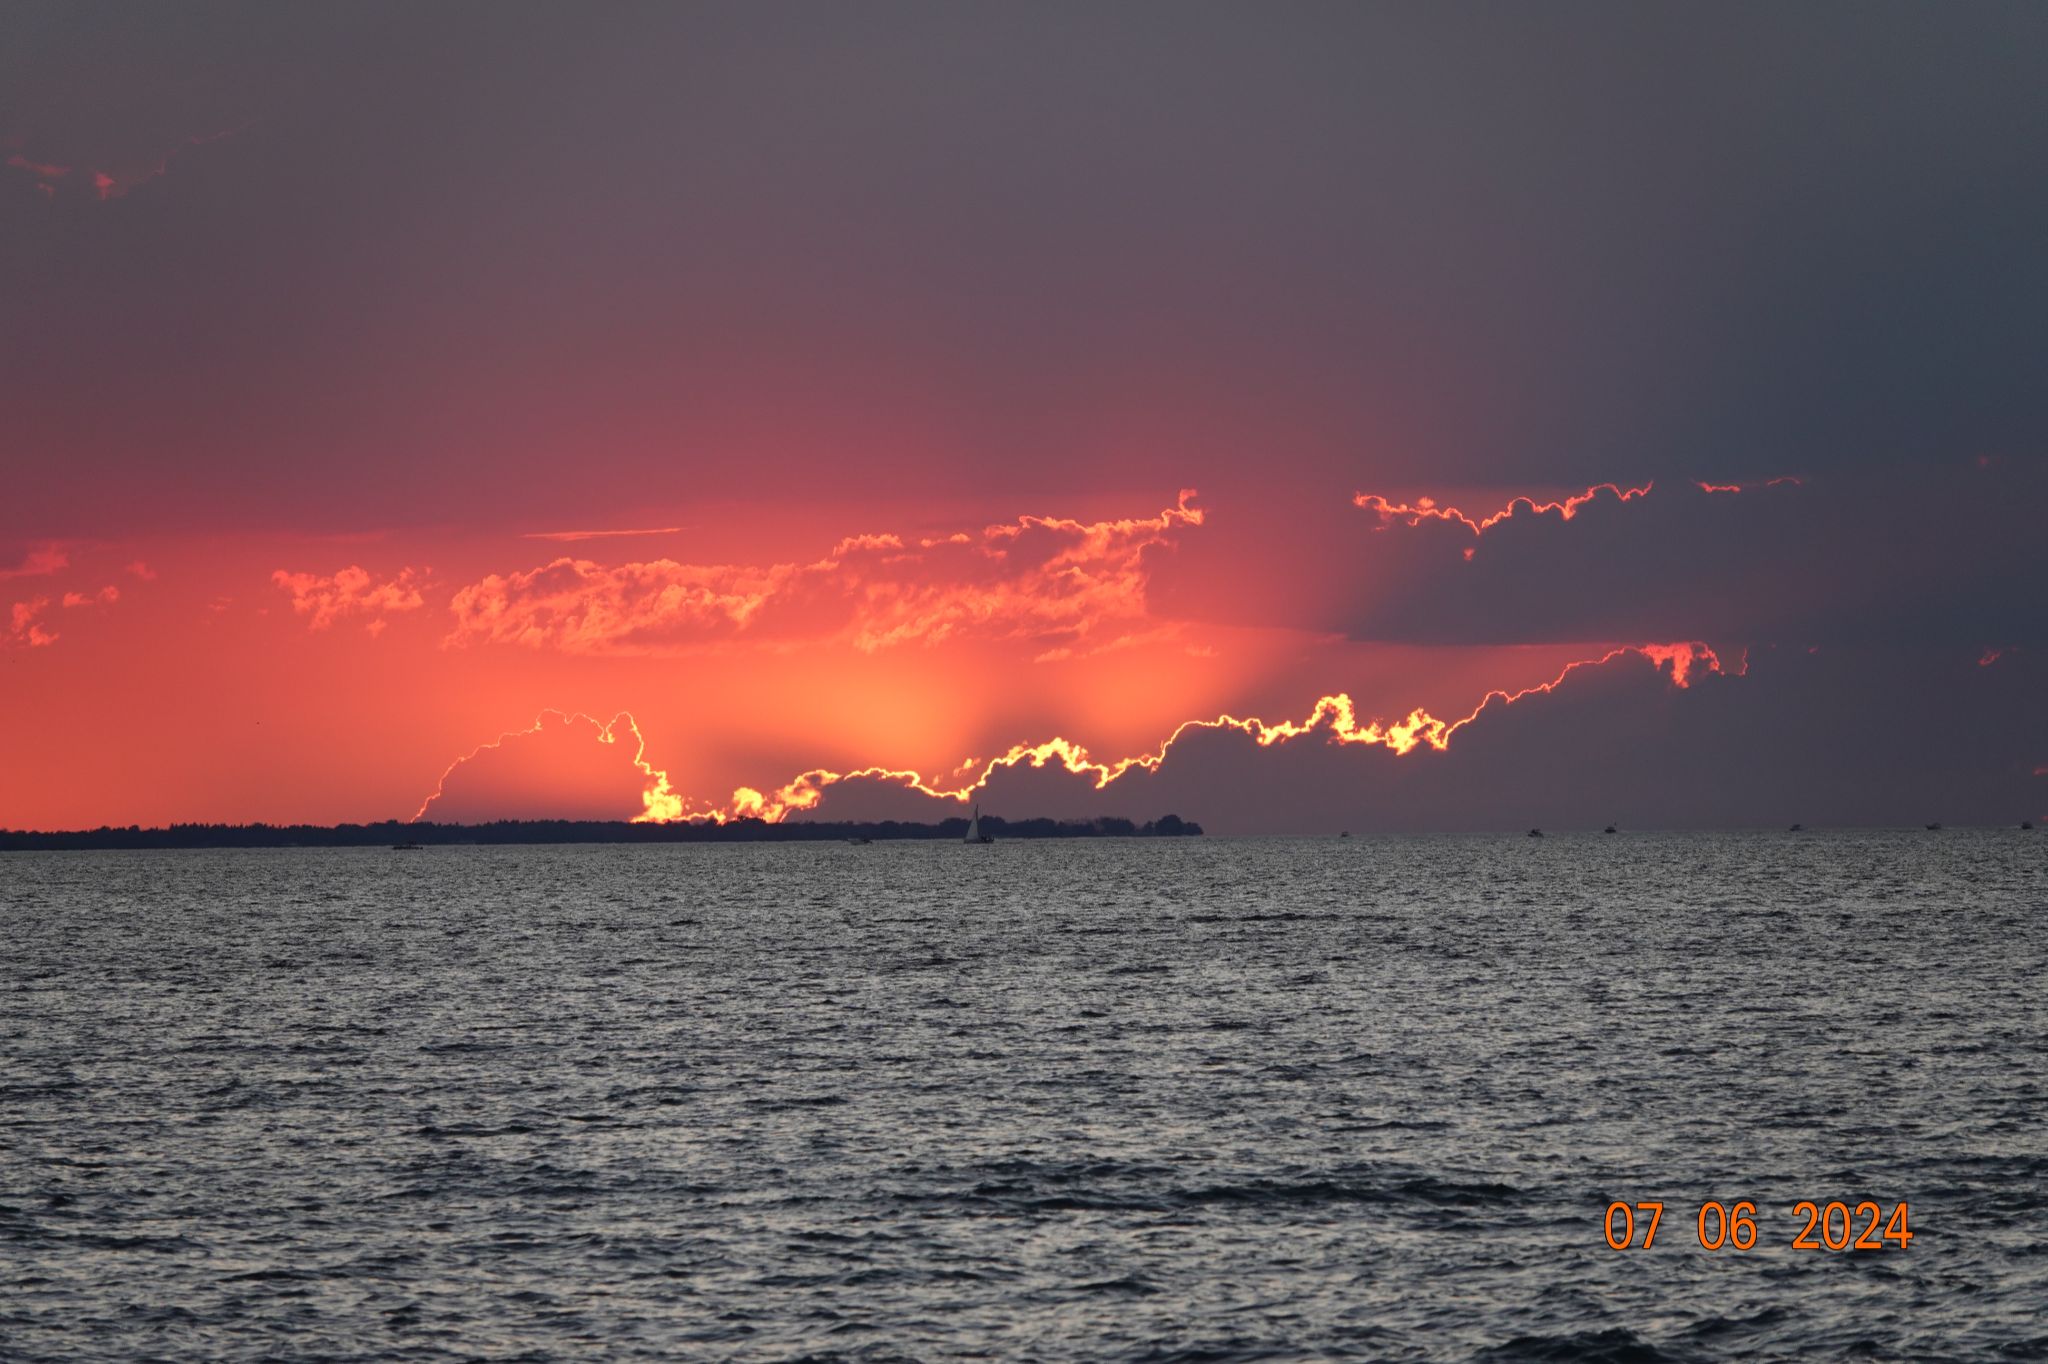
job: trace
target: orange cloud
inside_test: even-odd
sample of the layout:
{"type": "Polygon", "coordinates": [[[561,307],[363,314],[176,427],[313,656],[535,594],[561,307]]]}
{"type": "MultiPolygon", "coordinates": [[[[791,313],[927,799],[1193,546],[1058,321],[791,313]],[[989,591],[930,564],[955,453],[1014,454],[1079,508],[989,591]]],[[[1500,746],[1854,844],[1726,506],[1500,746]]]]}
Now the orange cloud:
{"type": "Polygon", "coordinates": [[[384,629],[384,615],[417,610],[425,604],[420,590],[425,576],[410,567],[402,568],[396,577],[378,584],[361,566],[352,565],[330,576],[276,570],[271,576],[274,583],[291,594],[294,613],[310,617],[309,629],[322,631],[344,617],[371,616],[365,628],[374,635],[384,629]]]}
{"type": "Polygon", "coordinates": [[[799,571],[789,564],[766,569],[727,566],[695,567],[667,560],[607,566],[589,560],[562,558],[530,572],[491,576],[457,591],[450,604],[457,623],[447,642],[458,644],[484,642],[555,648],[574,653],[650,653],[679,644],[731,635],[744,628],[771,596],[788,587],[799,571]]]}
{"type": "Polygon", "coordinates": [[[93,605],[109,605],[118,601],[120,596],[119,588],[115,585],[110,584],[103,587],[96,593],[83,593],[69,590],[62,596],[62,605],[66,608],[75,608],[93,605]]]}
{"type": "Polygon", "coordinates": [[[730,639],[777,643],[838,641],[869,652],[911,643],[928,645],[963,637],[1038,641],[1048,659],[1115,646],[1143,626],[1149,554],[1172,544],[1177,531],[1204,521],[1190,490],[1154,517],[1094,522],[1029,516],[981,530],[909,541],[892,534],[860,534],[841,540],[825,558],[804,565],[686,565],[668,559],[611,565],[565,557],[529,572],[489,576],[454,594],[451,644],[500,643],[592,654],[675,653],[730,639]]]}

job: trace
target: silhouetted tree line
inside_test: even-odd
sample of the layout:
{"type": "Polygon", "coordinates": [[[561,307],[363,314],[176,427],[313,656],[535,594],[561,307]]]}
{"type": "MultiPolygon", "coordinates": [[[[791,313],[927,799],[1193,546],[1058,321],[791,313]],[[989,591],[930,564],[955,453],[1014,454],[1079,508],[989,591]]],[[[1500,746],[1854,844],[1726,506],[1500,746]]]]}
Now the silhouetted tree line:
{"type": "MultiPolygon", "coordinates": [[[[725,823],[638,824],[620,821],[508,820],[482,824],[403,823],[398,821],[340,825],[178,824],[160,828],[112,827],[62,832],[0,831],[0,851],[51,850],[301,847],[365,847],[402,845],[504,845],[564,843],[711,843],[937,839],[961,839],[968,821],[956,818],[935,823],[803,821],[772,823],[750,818],[725,823]]],[[[1011,821],[984,815],[981,828],[998,839],[1181,836],[1201,836],[1201,825],[1169,814],[1143,824],[1114,816],[1081,821],[1040,818],[1011,821]]]]}

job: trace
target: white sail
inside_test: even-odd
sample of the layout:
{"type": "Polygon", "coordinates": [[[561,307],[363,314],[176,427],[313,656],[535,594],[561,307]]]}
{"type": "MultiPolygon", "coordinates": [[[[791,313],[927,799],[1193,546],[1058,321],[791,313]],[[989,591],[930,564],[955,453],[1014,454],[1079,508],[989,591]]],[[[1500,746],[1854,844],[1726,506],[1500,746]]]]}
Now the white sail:
{"type": "Polygon", "coordinates": [[[970,824],[962,842],[973,843],[979,843],[982,837],[979,822],[978,802],[973,808],[970,824]]]}

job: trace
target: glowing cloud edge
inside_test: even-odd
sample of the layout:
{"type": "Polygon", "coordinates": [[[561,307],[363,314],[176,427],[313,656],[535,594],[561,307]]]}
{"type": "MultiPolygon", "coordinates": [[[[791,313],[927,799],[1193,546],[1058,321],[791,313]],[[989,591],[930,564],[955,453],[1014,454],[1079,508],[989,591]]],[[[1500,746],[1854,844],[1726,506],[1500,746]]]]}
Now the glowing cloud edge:
{"type": "MultiPolygon", "coordinates": [[[[1354,506],[1378,515],[1380,530],[1400,520],[1412,528],[1431,520],[1462,525],[1476,537],[1525,511],[1534,516],[1555,515],[1564,522],[1574,519],[1580,510],[1607,495],[1619,505],[1650,497],[1655,487],[1654,481],[1627,487],[1611,482],[1594,484],[1577,493],[1542,503],[1529,496],[1514,496],[1500,510],[1478,517],[1424,495],[1412,503],[1393,501],[1380,494],[1357,492],[1350,498],[1354,506]]],[[[1696,480],[1689,485],[1706,494],[1732,494],[1784,486],[1803,487],[1805,482],[1797,476],[1784,475],[1750,483],[1718,483],[1696,480]]]]}
{"type": "Polygon", "coordinates": [[[607,722],[582,712],[567,712],[551,707],[540,712],[529,727],[505,732],[450,762],[429,794],[407,822],[422,821],[432,804],[443,796],[449,779],[463,766],[510,741],[540,734],[551,717],[560,719],[565,725],[585,721],[597,726],[599,743],[616,744],[621,721],[635,742],[634,764],[648,780],[642,794],[645,810],[631,822],[664,822],[685,818],[686,800],[671,789],[667,772],[654,768],[645,758],[646,741],[633,714],[620,710],[607,722]]]}
{"type": "Polygon", "coordinates": [[[1321,696],[1301,721],[1275,721],[1229,715],[1183,722],[1152,751],[1108,761],[1097,761],[1084,746],[1058,736],[1033,744],[1017,744],[999,757],[964,762],[955,772],[972,778],[951,787],[916,771],[875,766],[842,772],[817,767],[799,774],[771,793],[740,786],[723,806],[703,807],[675,790],[667,773],[646,761],[644,738],[632,713],[621,710],[606,723],[584,714],[545,709],[527,729],[506,732],[451,762],[411,820],[423,819],[454,773],[467,762],[512,740],[541,732],[549,717],[598,725],[600,742],[615,743],[621,722],[637,744],[633,762],[646,778],[642,810],[631,822],[650,823],[697,820],[721,824],[746,817],[775,823],[818,806],[830,786],[853,779],[890,780],[932,798],[967,803],[999,770],[1025,764],[1041,769],[1054,762],[1073,775],[1090,778],[1094,789],[1101,791],[1133,769],[1157,771],[1175,744],[1190,731],[1236,729],[1266,748],[1322,730],[1328,744],[1380,746],[1401,757],[1420,749],[1447,751],[1454,735],[1496,703],[1507,707],[1529,696],[1551,693],[1574,673],[1632,655],[1646,659],[1659,671],[1668,668],[1673,686],[1688,689],[1695,672],[1737,677],[1746,673],[1746,655],[1731,668],[1703,641],[1619,645],[1596,657],[1572,661],[1549,681],[1515,691],[1489,690],[1464,717],[1446,721],[1418,707],[1393,724],[1377,718],[1361,725],[1348,692],[1321,696]]]}

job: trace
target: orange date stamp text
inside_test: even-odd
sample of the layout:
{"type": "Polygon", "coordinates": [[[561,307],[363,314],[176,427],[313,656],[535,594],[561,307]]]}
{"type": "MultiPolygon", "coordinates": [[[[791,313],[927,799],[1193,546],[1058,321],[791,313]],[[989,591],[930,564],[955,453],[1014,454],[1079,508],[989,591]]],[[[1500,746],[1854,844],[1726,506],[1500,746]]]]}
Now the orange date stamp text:
{"type": "MultiPolygon", "coordinates": [[[[1801,1200],[1790,1211],[1798,1227],[1790,1228],[1789,1249],[1807,1251],[1874,1251],[1906,1249],[1915,1234],[1909,1228],[1908,1202],[1896,1202],[1888,1215],[1879,1203],[1866,1200],[1852,1204],[1840,1200],[1823,1203],[1801,1200]]],[[[1697,1245],[1705,1251],[1750,1251],[1759,1245],[1758,1208],[1752,1200],[1730,1202],[1710,1201],[1699,1203],[1694,1221],[1697,1245]]],[[[1606,1245],[1616,1251],[1653,1249],[1666,1205],[1661,1201],[1616,1201],[1607,1206],[1603,1228],[1606,1245]]]]}

